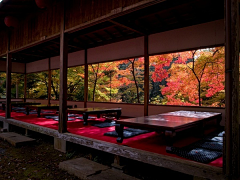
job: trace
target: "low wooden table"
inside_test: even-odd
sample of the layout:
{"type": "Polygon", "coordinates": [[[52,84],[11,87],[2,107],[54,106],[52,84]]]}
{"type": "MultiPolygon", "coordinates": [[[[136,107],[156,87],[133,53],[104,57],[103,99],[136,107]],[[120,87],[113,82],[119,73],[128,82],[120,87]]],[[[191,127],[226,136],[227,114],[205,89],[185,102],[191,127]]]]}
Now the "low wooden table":
{"type": "Polygon", "coordinates": [[[217,125],[219,126],[221,119],[221,113],[212,112],[208,112],[186,111],[175,111],[173,112],[165,113],[156,115],[141,117],[127,119],[117,120],[116,123],[118,124],[115,128],[118,134],[117,142],[122,143],[123,139],[123,132],[124,126],[143,129],[147,129],[154,130],[158,132],[162,132],[164,133],[166,138],[167,138],[167,143],[168,145],[172,145],[173,141],[173,137],[176,136],[176,133],[188,129],[196,127],[198,127],[198,131],[202,133],[204,132],[204,128],[207,121],[213,120],[217,120],[217,125]]]}
{"type": "Polygon", "coordinates": [[[85,125],[89,124],[87,123],[88,115],[91,114],[97,114],[98,119],[100,116],[100,114],[107,113],[117,113],[116,119],[119,119],[121,115],[121,108],[105,108],[98,107],[94,108],[76,108],[68,109],[67,111],[68,113],[77,114],[83,114],[84,124],[85,125]]]}
{"type": "MultiPolygon", "coordinates": [[[[13,106],[14,107],[23,107],[27,105],[39,105],[42,103],[32,102],[28,102],[16,101],[12,101],[11,104],[11,110],[13,106]]],[[[6,102],[2,102],[2,109],[5,110],[6,108],[6,102]]]]}
{"type": "MultiPolygon", "coordinates": [[[[29,115],[29,113],[30,109],[34,109],[37,110],[37,114],[39,118],[40,116],[41,110],[49,110],[53,109],[58,111],[59,109],[59,105],[57,104],[51,104],[49,105],[27,105],[26,107],[27,115],[29,115]]],[[[67,105],[67,108],[72,108],[72,105],[67,105]]]]}

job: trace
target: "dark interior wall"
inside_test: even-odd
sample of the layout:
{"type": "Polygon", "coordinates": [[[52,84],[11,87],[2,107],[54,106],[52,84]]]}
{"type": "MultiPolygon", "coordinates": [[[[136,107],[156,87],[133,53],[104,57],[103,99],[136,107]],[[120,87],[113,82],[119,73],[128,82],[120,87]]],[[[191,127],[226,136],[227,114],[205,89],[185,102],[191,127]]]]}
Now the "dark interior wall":
{"type": "MultiPolygon", "coordinates": [[[[59,1],[55,0],[51,7],[44,9],[39,9],[39,11],[30,14],[26,17],[22,17],[18,26],[12,30],[10,45],[10,50],[15,50],[22,47],[26,46],[30,44],[58,34],[60,31],[60,15],[61,9],[59,1]]],[[[87,22],[110,13],[115,9],[121,7],[123,8],[135,4],[144,0],[108,0],[104,1],[100,0],[70,0],[66,2],[66,29],[69,29],[87,22]]],[[[5,53],[6,49],[6,39],[8,37],[0,32],[0,54],[5,53]]]]}
{"type": "Polygon", "coordinates": [[[76,0],[69,0],[71,1],[67,1],[66,23],[66,29],[68,29],[78,25],[92,20],[105,15],[111,13],[112,10],[122,7],[123,8],[134,4],[143,1],[143,0],[93,0],[80,0],[82,1],[76,0]]]}
{"type": "Polygon", "coordinates": [[[1,32],[0,30],[0,54],[2,54],[6,53],[7,49],[7,31],[6,30],[2,30],[1,32]]]}
{"type": "Polygon", "coordinates": [[[42,40],[46,38],[55,34],[59,33],[60,29],[60,18],[59,14],[60,10],[60,4],[55,2],[52,6],[46,9],[39,9],[39,11],[34,14],[31,14],[23,19],[20,20],[19,26],[15,28],[12,32],[10,48],[12,50],[14,50],[23,46],[25,46],[31,43],[42,40]]]}

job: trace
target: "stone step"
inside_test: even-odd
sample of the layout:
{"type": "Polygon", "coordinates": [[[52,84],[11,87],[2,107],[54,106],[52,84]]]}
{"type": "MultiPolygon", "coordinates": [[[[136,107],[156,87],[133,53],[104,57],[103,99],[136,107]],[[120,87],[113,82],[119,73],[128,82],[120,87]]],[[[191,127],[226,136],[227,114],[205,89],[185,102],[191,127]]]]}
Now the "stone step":
{"type": "Polygon", "coordinates": [[[108,170],[103,171],[99,174],[96,174],[88,177],[87,179],[90,180],[139,180],[136,178],[123,173],[118,170],[110,169],[106,169],[108,170]]]}
{"type": "Polygon", "coordinates": [[[0,138],[6,141],[7,141],[14,146],[17,147],[31,143],[35,142],[35,139],[30,138],[13,132],[2,132],[4,133],[0,133],[0,138]]]}
{"type": "Polygon", "coordinates": [[[113,180],[111,179],[118,180],[137,180],[136,178],[129,176],[119,171],[111,169],[111,168],[87,159],[85,158],[79,158],[75,159],[69,160],[61,162],[60,161],[59,168],[66,171],[70,174],[72,174],[76,176],[80,179],[95,180],[113,180]]]}

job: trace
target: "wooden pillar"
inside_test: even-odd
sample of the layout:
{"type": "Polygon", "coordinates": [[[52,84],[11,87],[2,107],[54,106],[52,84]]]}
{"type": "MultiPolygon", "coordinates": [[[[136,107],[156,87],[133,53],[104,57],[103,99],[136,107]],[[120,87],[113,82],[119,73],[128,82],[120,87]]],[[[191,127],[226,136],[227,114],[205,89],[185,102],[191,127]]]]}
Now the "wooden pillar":
{"type": "Polygon", "coordinates": [[[148,116],[148,112],[149,98],[149,62],[148,45],[148,35],[145,35],[144,38],[144,63],[145,61],[144,66],[144,116],[148,116]]]}
{"type": "Polygon", "coordinates": [[[52,79],[51,66],[51,61],[49,60],[51,60],[49,57],[48,62],[48,103],[46,104],[50,105],[51,104],[50,100],[51,102],[51,83],[52,79]]]}
{"type": "Polygon", "coordinates": [[[84,81],[84,108],[88,107],[87,106],[88,96],[88,70],[87,55],[87,49],[85,49],[85,65],[84,72],[85,70],[84,81]]]}
{"type": "Polygon", "coordinates": [[[12,62],[11,57],[12,59],[12,55],[11,53],[7,53],[7,57],[6,70],[6,107],[5,116],[6,118],[10,118],[11,116],[11,76],[12,62]]]}
{"type": "Polygon", "coordinates": [[[61,5],[62,5],[61,12],[62,12],[61,19],[60,38],[60,85],[59,104],[59,127],[58,131],[61,133],[67,132],[67,88],[67,75],[68,55],[68,39],[67,34],[64,33],[65,27],[65,11],[64,0],[62,0],[61,5]]]}
{"type": "Polygon", "coordinates": [[[239,179],[239,151],[240,153],[239,144],[239,4],[239,0],[225,0],[225,57],[226,61],[225,66],[225,80],[226,86],[225,84],[226,96],[225,98],[226,102],[226,114],[225,137],[226,141],[225,146],[225,151],[224,160],[226,177],[229,179],[239,179]]]}
{"type": "Polygon", "coordinates": [[[10,40],[11,32],[9,29],[8,33],[8,37],[7,50],[7,55],[6,72],[6,103],[5,118],[10,118],[11,116],[11,79],[12,63],[12,55],[13,54],[9,53],[10,49],[10,40]]]}
{"type": "Polygon", "coordinates": [[[24,80],[24,102],[26,102],[27,96],[27,77],[26,68],[26,64],[25,62],[25,67],[24,80]]]}

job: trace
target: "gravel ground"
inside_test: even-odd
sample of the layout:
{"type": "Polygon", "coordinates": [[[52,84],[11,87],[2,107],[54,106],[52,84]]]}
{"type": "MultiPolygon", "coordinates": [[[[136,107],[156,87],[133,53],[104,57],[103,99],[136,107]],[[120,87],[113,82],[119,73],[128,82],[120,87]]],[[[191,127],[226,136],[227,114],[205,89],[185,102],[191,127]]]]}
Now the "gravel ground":
{"type": "MultiPolygon", "coordinates": [[[[64,171],[60,170],[58,166],[60,162],[70,159],[75,158],[83,157],[105,165],[110,166],[113,162],[114,156],[110,154],[92,149],[82,146],[71,143],[67,144],[68,149],[67,153],[62,153],[54,149],[53,144],[53,138],[51,137],[40,134],[34,132],[30,132],[30,137],[36,139],[36,142],[33,144],[25,145],[21,147],[15,147],[11,145],[7,142],[0,139],[0,180],[4,180],[8,179],[15,180],[75,180],[79,178],[71,175],[64,171]]],[[[123,160],[124,165],[123,172],[134,177],[145,180],[166,180],[164,179],[171,180],[177,179],[192,180],[192,177],[187,175],[165,169],[149,165],[135,161],[127,159],[123,160]]],[[[16,132],[24,134],[23,130],[17,131],[16,132]]]]}

